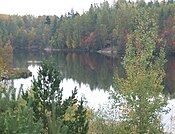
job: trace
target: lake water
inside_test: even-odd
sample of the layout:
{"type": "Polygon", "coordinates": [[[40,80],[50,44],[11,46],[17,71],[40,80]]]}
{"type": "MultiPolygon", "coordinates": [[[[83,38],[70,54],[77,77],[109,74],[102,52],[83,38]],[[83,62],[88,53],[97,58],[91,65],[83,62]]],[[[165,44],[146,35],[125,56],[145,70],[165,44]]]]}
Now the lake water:
{"type": "Polygon", "coordinates": [[[35,52],[17,51],[18,52],[14,52],[13,59],[13,67],[18,68],[27,68],[32,72],[33,76],[25,79],[20,79],[14,80],[14,86],[18,89],[20,88],[21,84],[23,84],[23,88],[26,89],[30,88],[33,77],[34,75],[36,78],[37,74],[37,69],[38,71],[40,61],[46,60],[46,59],[56,63],[56,65],[60,71],[62,75],[63,79],[59,87],[63,87],[63,97],[66,98],[70,95],[71,95],[71,90],[73,90],[76,86],[78,90],[78,97],[85,97],[87,101],[87,104],[89,107],[97,109],[99,106],[99,104],[107,103],[109,95],[108,92],[112,87],[113,77],[113,73],[116,69],[120,69],[121,71],[119,72],[123,72],[121,66],[117,67],[119,63],[119,59],[117,58],[111,58],[95,53],[75,53],[57,52],[53,53],[39,52],[35,52]]]}
{"type": "MultiPolygon", "coordinates": [[[[63,87],[63,97],[66,98],[71,94],[71,90],[73,90],[76,86],[78,90],[78,97],[85,97],[87,101],[87,105],[91,108],[98,109],[100,105],[107,104],[109,95],[108,92],[112,87],[113,78],[115,71],[119,72],[119,76],[124,75],[124,71],[120,63],[120,56],[115,58],[109,57],[95,53],[75,53],[59,52],[49,53],[43,52],[39,52],[15,51],[13,57],[13,66],[16,68],[28,68],[32,72],[34,77],[38,76],[37,75],[37,71],[39,67],[39,62],[46,59],[54,62],[60,71],[62,75],[63,79],[61,83],[60,87],[63,87]]],[[[166,131],[173,129],[169,126],[172,125],[170,121],[172,114],[175,114],[173,111],[174,107],[173,103],[174,101],[173,97],[175,93],[175,56],[169,56],[168,61],[165,67],[166,71],[166,77],[164,82],[165,88],[166,86],[164,93],[170,94],[173,98],[169,101],[169,105],[172,109],[169,114],[165,115],[163,121],[166,125],[166,131]]],[[[25,90],[29,89],[31,85],[32,77],[25,79],[19,79],[14,81],[14,85],[18,90],[22,83],[25,90]]]]}

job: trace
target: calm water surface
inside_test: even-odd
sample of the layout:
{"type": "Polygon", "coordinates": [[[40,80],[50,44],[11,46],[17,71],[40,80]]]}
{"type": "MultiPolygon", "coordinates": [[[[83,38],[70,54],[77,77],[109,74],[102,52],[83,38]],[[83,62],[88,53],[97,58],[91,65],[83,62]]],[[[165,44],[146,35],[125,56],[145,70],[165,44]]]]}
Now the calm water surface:
{"type": "MultiPolygon", "coordinates": [[[[118,72],[120,77],[124,75],[124,71],[120,63],[120,57],[112,58],[108,57],[95,53],[78,53],[56,52],[52,53],[40,52],[34,52],[30,53],[25,51],[16,51],[14,53],[13,66],[16,68],[27,68],[32,72],[34,77],[38,76],[37,75],[37,71],[40,65],[38,63],[46,59],[54,62],[60,71],[62,75],[63,79],[61,83],[60,87],[63,87],[63,97],[66,98],[71,95],[71,91],[76,87],[78,88],[78,97],[85,97],[87,101],[87,104],[89,107],[97,109],[99,106],[104,104],[108,102],[108,98],[109,96],[108,92],[112,87],[114,72],[118,72]]],[[[166,71],[166,77],[164,83],[165,87],[165,93],[171,94],[172,98],[169,102],[169,106],[172,108],[173,107],[175,90],[175,56],[169,56],[168,61],[165,67],[166,71]]],[[[14,81],[14,85],[18,90],[22,83],[24,88],[26,91],[31,85],[32,77],[25,79],[19,79],[14,81]]],[[[175,113],[171,110],[168,115],[164,116],[163,122],[166,123],[166,129],[167,131],[171,129],[169,124],[170,116],[175,113]]]]}
{"type": "MultiPolygon", "coordinates": [[[[34,77],[36,77],[39,66],[39,62],[44,60],[46,59],[56,63],[56,65],[60,71],[62,75],[63,79],[59,87],[63,87],[63,97],[66,98],[70,95],[71,95],[71,90],[73,90],[76,86],[78,90],[78,97],[85,97],[87,101],[87,105],[93,108],[97,109],[99,105],[100,103],[100,105],[107,102],[109,96],[108,92],[111,88],[112,90],[113,73],[116,69],[120,69],[121,74],[121,76],[123,71],[122,70],[121,66],[117,67],[119,63],[119,59],[117,58],[110,58],[99,54],[89,53],[75,53],[57,52],[53,53],[39,52],[33,52],[15,51],[13,57],[13,66],[16,68],[27,68],[32,72],[34,77]]],[[[30,77],[26,79],[19,79],[14,81],[14,85],[18,90],[22,83],[23,87],[26,91],[29,87],[30,88],[33,77],[30,77]]]]}

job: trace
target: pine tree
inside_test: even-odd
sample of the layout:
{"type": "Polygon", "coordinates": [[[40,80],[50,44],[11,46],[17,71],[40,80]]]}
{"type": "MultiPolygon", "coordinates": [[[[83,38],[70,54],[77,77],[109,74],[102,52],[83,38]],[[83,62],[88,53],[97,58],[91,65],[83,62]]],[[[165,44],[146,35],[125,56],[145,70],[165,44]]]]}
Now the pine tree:
{"type": "Polygon", "coordinates": [[[72,91],[72,95],[67,98],[67,99],[63,100],[62,95],[63,97],[62,91],[64,90],[59,87],[61,80],[60,73],[55,67],[55,65],[49,62],[43,62],[40,68],[38,73],[38,77],[33,79],[33,87],[31,92],[31,96],[29,92],[23,93],[23,99],[27,101],[27,104],[31,103],[31,106],[34,112],[34,118],[37,122],[41,119],[42,119],[44,126],[44,130],[52,134],[59,133],[63,134],[64,133],[69,133],[68,130],[72,131],[72,133],[77,131],[76,130],[72,130],[72,128],[75,128],[78,123],[79,125],[80,121],[75,118],[78,117],[84,119],[81,123],[79,127],[83,130],[81,131],[87,132],[88,128],[88,124],[86,123],[87,119],[85,118],[86,112],[85,108],[83,106],[83,100],[80,106],[81,110],[78,109],[77,113],[75,113],[79,115],[74,117],[75,121],[72,119],[65,121],[65,117],[69,108],[72,107],[77,104],[78,101],[76,96],[77,94],[77,88],[76,88],[72,91]],[[73,124],[71,122],[73,121],[73,124]]]}
{"type": "Polygon", "coordinates": [[[87,111],[84,107],[83,104],[84,103],[83,99],[81,99],[80,104],[79,103],[77,110],[76,108],[74,116],[75,120],[74,120],[70,122],[71,121],[66,122],[68,125],[69,126],[68,133],[75,134],[86,134],[88,131],[88,123],[86,115],[87,111]]]}

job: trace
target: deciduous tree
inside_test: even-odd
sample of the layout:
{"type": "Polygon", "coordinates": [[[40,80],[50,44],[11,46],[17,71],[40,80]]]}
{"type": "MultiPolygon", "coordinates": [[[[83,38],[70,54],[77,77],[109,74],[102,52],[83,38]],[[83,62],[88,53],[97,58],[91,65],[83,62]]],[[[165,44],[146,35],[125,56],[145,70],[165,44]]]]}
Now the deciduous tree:
{"type": "Polygon", "coordinates": [[[165,53],[163,47],[157,46],[161,43],[157,36],[158,28],[155,20],[156,16],[152,14],[152,16],[145,10],[139,10],[137,15],[135,19],[136,26],[134,32],[130,34],[127,44],[126,49],[125,55],[122,63],[126,73],[126,78],[120,78],[116,75],[115,80],[114,78],[115,84],[115,89],[112,94],[113,97],[116,102],[121,113],[120,118],[123,123],[124,130],[123,133],[136,133],[140,134],[147,133],[163,133],[160,121],[160,113],[163,109],[166,103],[164,96],[162,93],[164,86],[162,85],[163,79],[165,75],[164,69],[165,59],[165,53]]]}

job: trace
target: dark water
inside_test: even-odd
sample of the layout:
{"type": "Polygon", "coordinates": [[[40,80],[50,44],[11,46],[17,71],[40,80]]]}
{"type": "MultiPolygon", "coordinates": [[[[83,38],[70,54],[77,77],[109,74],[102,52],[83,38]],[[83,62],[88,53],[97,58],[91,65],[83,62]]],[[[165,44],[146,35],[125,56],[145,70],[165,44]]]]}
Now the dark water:
{"type": "Polygon", "coordinates": [[[64,79],[73,79],[71,80],[76,81],[79,83],[87,84],[89,85],[91,90],[97,89],[109,90],[110,86],[112,85],[113,73],[117,68],[115,67],[119,65],[119,60],[116,58],[111,58],[95,53],[75,53],[57,52],[53,53],[35,52],[31,53],[23,52],[14,52],[13,66],[18,68],[22,67],[23,68],[28,68],[29,65],[35,65],[36,61],[40,61],[45,60],[47,59],[57,64],[56,65],[60,71],[64,79]],[[35,62],[32,63],[32,61],[35,61],[35,62]]]}
{"type": "Polygon", "coordinates": [[[169,95],[170,93],[172,97],[175,98],[174,94],[175,96],[175,55],[172,55],[168,57],[167,58],[168,61],[165,67],[166,72],[165,83],[164,81],[165,88],[165,92],[169,93],[169,95]]]}
{"type": "MultiPolygon", "coordinates": [[[[45,60],[49,60],[55,63],[62,75],[63,79],[60,86],[63,87],[63,97],[67,97],[71,94],[71,90],[73,90],[76,86],[78,89],[78,96],[80,97],[84,96],[86,98],[88,106],[95,109],[99,108],[99,104],[103,106],[103,104],[107,104],[109,95],[108,90],[112,89],[113,77],[116,72],[118,72],[120,77],[124,75],[124,71],[121,64],[120,56],[113,58],[105,56],[95,53],[75,53],[59,52],[49,53],[37,51],[33,52],[21,51],[15,51],[13,57],[13,66],[16,68],[27,68],[33,72],[33,76],[37,76],[37,70],[39,67],[39,62],[45,60]]],[[[171,121],[172,115],[175,115],[175,109],[174,105],[175,101],[174,97],[175,91],[175,56],[169,56],[167,64],[165,65],[166,73],[166,77],[163,83],[165,87],[164,93],[167,93],[171,95],[171,100],[168,101],[168,107],[172,110],[167,114],[162,116],[162,123],[165,124],[164,128],[166,132],[171,132],[172,121],[171,121]]],[[[32,77],[30,77],[26,79],[19,79],[14,81],[15,88],[19,88],[22,83],[26,89],[30,89],[32,77]]]]}
{"type": "MultiPolygon", "coordinates": [[[[55,52],[53,53],[39,52],[15,51],[13,57],[13,66],[16,68],[27,68],[33,72],[34,76],[38,75],[37,74],[37,70],[39,66],[38,62],[45,60],[49,60],[52,62],[54,62],[61,73],[63,78],[61,85],[62,88],[63,86],[63,95],[67,96],[71,94],[71,90],[75,88],[76,86],[78,89],[78,96],[84,96],[87,100],[89,104],[88,103],[89,106],[97,108],[99,104],[105,103],[108,99],[109,94],[106,92],[112,88],[113,76],[113,74],[117,68],[121,73],[123,72],[121,66],[117,66],[121,63],[120,62],[118,58],[111,58],[95,53],[79,53],[55,52]]],[[[23,84],[25,89],[26,88],[30,88],[32,77],[29,77],[31,78],[15,80],[14,83],[16,88],[19,88],[21,84],[23,84]]]]}
{"type": "MultiPolygon", "coordinates": [[[[60,71],[64,79],[70,79],[77,82],[77,83],[82,84],[89,85],[90,89],[90,90],[94,90],[98,89],[106,91],[108,91],[112,85],[114,73],[118,72],[120,76],[124,76],[124,71],[120,63],[121,62],[120,57],[120,56],[113,58],[102,55],[95,53],[89,53],[81,52],[83,53],[78,53],[70,52],[72,53],[63,52],[59,52],[49,53],[38,51],[33,52],[21,51],[14,51],[13,60],[13,66],[19,68],[28,68],[31,64],[32,66],[39,65],[37,61],[42,61],[47,59],[55,63],[60,71]],[[31,63],[33,62],[31,61],[36,61],[36,62],[31,63]]],[[[166,77],[164,82],[165,88],[165,93],[167,93],[174,94],[175,92],[175,55],[167,57],[168,61],[165,67],[166,71],[166,77]]]]}

